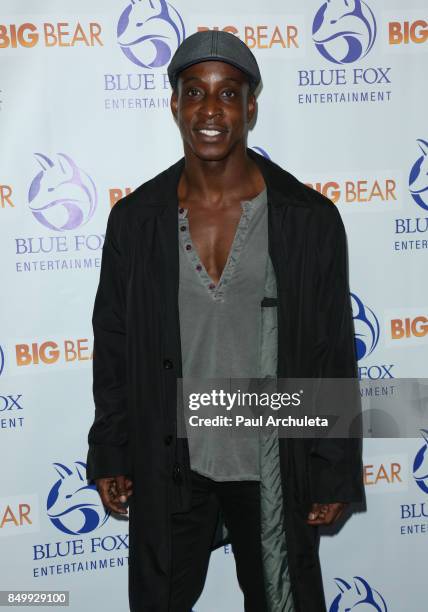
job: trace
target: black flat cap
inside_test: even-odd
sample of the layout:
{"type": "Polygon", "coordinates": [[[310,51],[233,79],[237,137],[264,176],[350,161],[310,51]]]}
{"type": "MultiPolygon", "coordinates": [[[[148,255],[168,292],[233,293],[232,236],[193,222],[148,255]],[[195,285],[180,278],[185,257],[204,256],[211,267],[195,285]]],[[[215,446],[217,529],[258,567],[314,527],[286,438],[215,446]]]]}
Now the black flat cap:
{"type": "Polygon", "coordinates": [[[207,30],[194,33],[185,39],[177,49],[168,67],[168,75],[172,88],[176,87],[179,72],[195,64],[205,61],[221,61],[230,64],[244,72],[249,79],[251,92],[257,87],[261,79],[259,68],[255,57],[246,44],[232,33],[216,30],[207,30]]]}

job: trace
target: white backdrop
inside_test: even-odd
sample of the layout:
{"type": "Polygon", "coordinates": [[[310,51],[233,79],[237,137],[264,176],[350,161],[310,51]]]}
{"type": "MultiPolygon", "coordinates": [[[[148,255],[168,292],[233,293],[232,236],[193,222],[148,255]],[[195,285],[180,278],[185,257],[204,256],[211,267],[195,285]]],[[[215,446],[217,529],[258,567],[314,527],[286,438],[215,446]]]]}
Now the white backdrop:
{"type": "MultiPolygon", "coordinates": [[[[2,285],[0,355],[0,453],[1,465],[0,518],[0,589],[70,589],[71,610],[86,612],[102,606],[105,611],[127,610],[127,523],[106,517],[95,492],[84,480],[87,432],[94,416],[91,389],[91,313],[98,279],[103,238],[110,207],[120,197],[177,160],[182,155],[181,140],[170,114],[166,66],[179,41],[201,27],[228,29],[244,39],[257,55],[263,78],[257,122],[248,143],[332,199],[340,209],[348,232],[351,283],[361,378],[375,379],[380,393],[389,393],[395,377],[424,377],[427,360],[428,320],[426,270],[428,235],[428,126],[426,117],[428,28],[427,3],[422,0],[305,0],[218,0],[212,4],[190,1],[103,0],[2,0],[0,19],[0,214],[2,285]]],[[[329,612],[348,609],[423,612],[426,608],[426,538],[428,531],[428,432],[416,431],[412,440],[369,440],[364,444],[368,512],[353,515],[338,535],[325,535],[321,541],[322,569],[329,612]]],[[[242,609],[242,597],[237,586],[232,552],[227,548],[213,553],[206,588],[196,607],[197,612],[242,609]]]]}

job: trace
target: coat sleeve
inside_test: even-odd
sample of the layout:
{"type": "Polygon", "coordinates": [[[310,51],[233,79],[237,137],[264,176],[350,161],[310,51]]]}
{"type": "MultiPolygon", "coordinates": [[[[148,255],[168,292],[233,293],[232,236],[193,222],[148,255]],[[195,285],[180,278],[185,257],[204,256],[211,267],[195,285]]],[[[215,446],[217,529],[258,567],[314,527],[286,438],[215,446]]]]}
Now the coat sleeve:
{"type": "Polygon", "coordinates": [[[99,282],[94,305],[92,320],[94,339],[93,364],[93,394],[95,406],[95,417],[88,436],[89,448],[87,460],[87,476],[91,481],[98,478],[127,474],[128,415],[126,373],[126,274],[125,255],[120,244],[121,203],[117,203],[110,212],[103,249],[99,282]]]}
{"type": "MultiPolygon", "coordinates": [[[[325,349],[322,361],[321,378],[340,378],[357,379],[357,369],[352,311],[349,286],[346,235],[342,220],[336,206],[327,202],[322,208],[318,226],[318,258],[320,269],[318,292],[318,300],[319,326],[325,339],[325,349]]],[[[360,502],[364,500],[364,493],[362,463],[362,438],[318,438],[313,441],[309,459],[310,464],[311,501],[322,503],[347,502],[360,502]]],[[[360,405],[358,392],[358,406],[352,406],[353,414],[358,414],[360,405]]]]}

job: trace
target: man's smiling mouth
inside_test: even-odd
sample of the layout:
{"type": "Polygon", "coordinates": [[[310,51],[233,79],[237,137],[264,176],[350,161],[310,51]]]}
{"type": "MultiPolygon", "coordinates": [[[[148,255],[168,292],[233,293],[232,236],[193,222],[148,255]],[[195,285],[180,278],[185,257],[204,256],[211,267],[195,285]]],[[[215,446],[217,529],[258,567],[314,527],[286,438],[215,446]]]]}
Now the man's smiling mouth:
{"type": "Polygon", "coordinates": [[[211,137],[219,136],[221,134],[225,134],[227,130],[216,128],[201,128],[194,130],[198,133],[211,137]]]}

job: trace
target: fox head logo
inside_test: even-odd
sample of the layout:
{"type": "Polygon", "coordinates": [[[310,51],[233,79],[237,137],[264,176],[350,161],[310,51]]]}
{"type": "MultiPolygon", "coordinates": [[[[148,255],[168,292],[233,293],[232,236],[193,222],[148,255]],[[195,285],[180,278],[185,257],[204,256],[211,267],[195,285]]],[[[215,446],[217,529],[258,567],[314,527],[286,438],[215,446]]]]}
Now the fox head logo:
{"type": "Polygon", "coordinates": [[[34,178],[30,186],[28,198],[31,211],[36,219],[47,228],[57,231],[63,231],[76,229],[89,221],[94,214],[97,204],[97,191],[94,183],[88,174],[77,166],[71,157],[63,153],[58,153],[54,161],[42,153],[34,153],[41,170],[34,178]]]}
{"type": "Polygon", "coordinates": [[[327,0],[320,8],[314,18],[312,33],[314,42],[317,49],[324,58],[336,64],[350,64],[366,56],[374,45],[377,29],[374,15],[367,3],[360,0],[327,0]]]}
{"type": "Polygon", "coordinates": [[[409,184],[410,192],[414,200],[419,206],[425,210],[428,210],[428,142],[419,138],[417,141],[422,154],[413,165],[409,177],[409,184]]]}
{"type": "Polygon", "coordinates": [[[351,300],[355,332],[355,340],[356,354],[358,361],[371,354],[376,347],[379,339],[380,331],[380,327],[379,322],[375,314],[369,307],[364,305],[360,298],[355,294],[351,293],[351,300]]]}
{"type": "Polygon", "coordinates": [[[61,531],[68,534],[74,535],[90,533],[105,523],[110,515],[104,508],[94,485],[88,485],[86,479],[86,464],[80,461],[75,461],[71,469],[66,465],[58,463],[53,463],[59,478],[53,485],[48,495],[47,502],[47,513],[53,525],[61,531]]]}
{"type": "Polygon", "coordinates": [[[419,450],[416,454],[413,465],[413,476],[417,485],[424,493],[428,493],[428,430],[421,430],[421,432],[424,442],[419,450]]]}
{"type": "Polygon", "coordinates": [[[117,29],[117,37],[118,43],[126,57],[138,66],[145,68],[158,68],[168,64],[174,52],[185,37],[184,21],[174,7],[165,0],[132,0],[122,13],[119,19],[117,29]]]}
{"type": "Polygon", "coordinates": [[[329,612],[347,612],[355,609],[358,612],[387,612],[387,606],[385,600],[379,592],[370,586],[368,582],[362,577],[354,576],[352,585],[344,580],[339,578],[334,579],[340,592],[336,597],[330,607],[329,612]]]}

